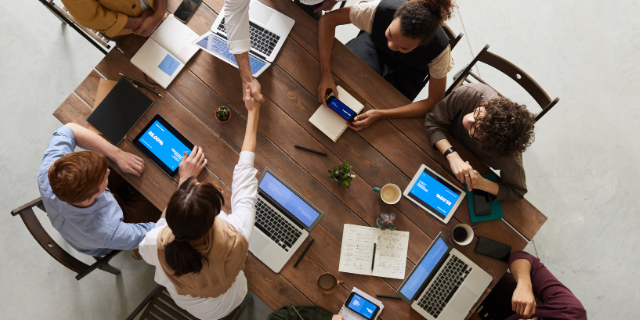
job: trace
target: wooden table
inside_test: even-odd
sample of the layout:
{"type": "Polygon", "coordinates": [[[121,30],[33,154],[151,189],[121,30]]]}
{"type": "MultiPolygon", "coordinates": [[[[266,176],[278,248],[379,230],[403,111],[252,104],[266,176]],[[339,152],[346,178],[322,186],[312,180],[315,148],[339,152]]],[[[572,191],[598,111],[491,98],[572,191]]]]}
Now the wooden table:
{"type": "MultiPolygon", "coordinates": [[[[369,128],[360,132],[348,130],[335,144],[308,121],[319,105],[315,95],[320,80],[317,44],[317,24],[290,0],[268,0],[263,2],[295,19],[296,24],[273,65],[259,77],[266,100],[261,109],[255,165],[261,172],[266,165],[326,214],[311,235],[316,241],[298,267],[292,267],[302,251],[300,249],[277,275],[252,255],[248,255],[245,271],[251,290],[273,310],[289,304],[317,305],[337,313],[353,286],[372,294],[393,295],[402,280],[338,273],[343,224],[375,226],[376,216],[383,211],[394,211],[397,215],[397,229],[410,232],[406,274],[410,272],[440,231],[449,237],[453,226],[459,223],[470,223],[467,199],[460,205],[451,221],[446,226],[405,198],[393,206],[383,204],[372,188],[392,182],[404,189],[421,164],[425,164],[453,181],[447,162],[438,151],[433,150],[422,128],[422,119],[405,119],[379,121],[369,128]],[[343,158],[351,162],[357,177],[347,189],[327,177],[327,170],[340,163],[343,158]],[[331,272],[346,282],[341,289],[325,296],[316,289],[315,281],[322,272],[331,272]],[[295,143],[327,153],[327,158],[294,148],[295,143]]],[[[131,141],[154,115],[160,114],[194,144],[203,146],[209,164],[199,178],[211,182],[223,190],[227,204],[223,209],[228,212],[233,170],[242,144],[247,113],[242,100],[241,83],[237,69],[201,50],[165,91],[158,87],[163,97],[159,98],[143,90],[154,102],[146,114],[118,146],[145,159],[147,163],[143,177],[124,175],[127,180],[159,208],[163,210],[177,185],[176,180],[168,177],[136,148],[131,141]],[[223,124],[214,119],[214,111],[221,105],[229,106],[233,114],[229,122],[223,124]]],[[[118,43],[118,50],[111,51],[54,113],[62,123],[74,122],[87,126],[86,118],[91,113],[99,78],[118,80],[119,72],[144,80],[144,74],[130,63],[130,59],[146,40],[132,35],[118,43]]],[[[393,108],[410,102],[336,39],[332,59],[334,75],[366,101],[365,111],[371,108],[393,108]]],[[[476,234],[512,245],[513,250],[522,250],[547,218],[527,201],[503,203],[504,220],[479,223],[476,234]]],[[[205,0],[187,25],[200,35],[208,31],[223,5],[223,0],[205,0]]],[[[492,288],[506,270],[506,263],[473,253],[476,239],[468,246],[456,247],[493,276],[492,288]]],[[[422,319],[410,306],[399,300],[384,300],[385,308],[380,319],[422,319]]],[[[463,157],[484,175],[491,170],[452,140],[463,157]]],[[[173,12],[179,4],[179,0],[168,0],[168,11],[173,12]]]]}

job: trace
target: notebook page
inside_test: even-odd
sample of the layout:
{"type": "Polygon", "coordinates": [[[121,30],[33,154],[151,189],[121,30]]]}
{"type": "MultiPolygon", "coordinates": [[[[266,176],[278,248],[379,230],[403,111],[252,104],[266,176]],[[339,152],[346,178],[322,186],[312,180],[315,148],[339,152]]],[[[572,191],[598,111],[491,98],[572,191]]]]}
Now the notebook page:
{"type": "Polygon", "coordinates": [[[199,36],[187,26],[175,18],[174,15],[169,15],[154,32],[150,37],[163,47],[184,64],[186,64],[193,55],[197,52],[199,48],[191,43],[199,36]]]}
{"type": "Polygon", "coordinates": [[[372,265],[374,244],[377,234],[376,228],[346,224],[344,226],[339,267],[339,271],[357,274],[368,275],[372,275],[372,265]]]}
{"type": "Polygon", "coordinates": [[[376,239],[377,244],[373,275],[387,278],[404,279],[405,275],[407,252],[408,252],[409,232],[405,231],[393,231],[387,230],[383,231],[379,229],[375,228],[377,230],[376,239]]]}
{"type": "Polygon", "coordinates": [[[132,65],[133,64],[159,84],[161,86],[166,89],[173,79],[174,79],[184,66],[178,59],[157,43],[150,37],[134,56],[131,60],[132,65]]]}

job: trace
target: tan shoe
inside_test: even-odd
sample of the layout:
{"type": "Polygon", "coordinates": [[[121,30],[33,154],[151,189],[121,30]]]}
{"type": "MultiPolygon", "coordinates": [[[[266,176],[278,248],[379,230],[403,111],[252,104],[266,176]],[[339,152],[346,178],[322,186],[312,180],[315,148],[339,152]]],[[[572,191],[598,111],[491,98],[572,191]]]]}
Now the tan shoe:
{"type": "Polygon", "coordinates": [[[142,260],[142,258],[139,252],[139,250],[140,249],[136,248],[132,250],[131,251],[131,255],[133,259],[138,260],[142,260]]]}

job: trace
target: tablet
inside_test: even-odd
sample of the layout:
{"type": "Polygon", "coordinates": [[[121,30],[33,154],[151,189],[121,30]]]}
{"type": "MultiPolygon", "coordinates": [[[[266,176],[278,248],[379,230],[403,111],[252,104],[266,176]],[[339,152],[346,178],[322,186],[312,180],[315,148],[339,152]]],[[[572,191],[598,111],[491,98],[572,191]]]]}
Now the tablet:
{"type": "Polygon", "coordinates": [[[418,205],[446,224],[452,217],[455,211],[464,198],[466,193],[423,164],[415,175],[412,180],[403,193],[404,196],[418,205]]]}
{"type": "MultiPolygon", "coordinates": [[[[234,55],[229,52],[227,41],[223,39],[218,35],[211,32],[207,32],[192,42],[195,45],[199,47],[220,59],[230,64],[236,68],[239,68],[234,55]]],[[[250,68],[253,76],[256,78],[266,70],[270,65],[270,63],[258,57],[251,52],[249,52],[250,68]]]]}
{"type": "Polygon", "coordinates": [[[191,143],[172,127],[159,115],[156,115],[134,140],[133,144],[145,154],[167,174],[171,177],[175,176],[178,170],[178,166],[182,159],[184,152],[190,153],[194,145],[191,143]]]}

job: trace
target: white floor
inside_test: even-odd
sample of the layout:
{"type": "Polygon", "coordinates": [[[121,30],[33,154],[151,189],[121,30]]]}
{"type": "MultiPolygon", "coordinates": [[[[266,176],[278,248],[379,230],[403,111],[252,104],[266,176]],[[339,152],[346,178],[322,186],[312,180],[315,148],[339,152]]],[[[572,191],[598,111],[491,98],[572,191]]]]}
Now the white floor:
{"type": "MultiPolygon", "coordinates": [[[[631,319],[640,298],[637,267],[640,263],[640,255],[637,251],[640,201],[633,191],[640,179],[637,121],[640,117],[635,96],[640,80],[640,64],[636,58],[640,45],[640,3],[636,1],[516,1],[501,0],[485,1],[458,0],[459,7],[449,24],[454,31],[466,34],[453,53],[456,64],[452,74],[462,68],[488,43],[491,51],[516,64],[537,80],[552,97],[560,97],[560,103],[538,123],[536,131],[536,141],[525,154],[529,192],[526,197],[550,218],[527,250],[539,256],[551,271],[581,299],[591,319],[631,319]]],[[[1,1],[0,9],[0,86],[3,98],[0,125],[5,133],[0,154],[0,176],[4,177],[0,189],[0,271],[0,319],[124,319],[154,286],[152,268],[123,254],[114,259],[113,264],[123,270],[118,278],[98,271],[77,283],[72,273],[47,256],[31,237],[18,217],[9,216],[10,210],[38,196],[35,175],[51,134],[60,124],[51,114],[102,58],[102,54],[71,29],[66,28],[37,1],[15,2],[1,1]]],[[[486,66],[480,66],[478,72],[491,83],[514,100],[535,105],[521,89],[486,66]]],[[[338,37],[344,42],[358,33],[353,27],[340,27],[338,37]]],[[[258,306],[243,318],[266,319],[266,309],[258,306]]],[[[83,261],[91,260],[78,254],[83,261]]]]}

